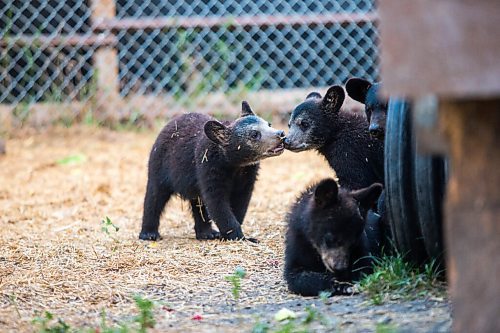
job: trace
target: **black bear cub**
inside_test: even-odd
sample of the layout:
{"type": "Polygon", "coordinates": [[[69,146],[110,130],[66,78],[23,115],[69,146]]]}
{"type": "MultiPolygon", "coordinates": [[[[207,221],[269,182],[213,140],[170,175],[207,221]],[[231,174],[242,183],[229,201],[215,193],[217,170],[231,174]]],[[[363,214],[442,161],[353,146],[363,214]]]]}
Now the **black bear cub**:
{"type": "Polygon", "coordinates": [[[226,240],[245,239],[241,227],[245,216],[257,176],[260,160],[268,157],[280,155],[284,150],[284,132],[273,128],[267,121],[255,115],[248,104],[243,101],[241,117],[232,122],[222,123],[207,115],[192,113],[179,116],[171,120],[162,130],[152,148],[149,159],[147,188],[144,203],[142,226],[139,238],[145,240],[156,240],[160,238],[158,231],[160,216],[171,195],[176,194],[190,202],[194,221],[194,227],[197,239],[211,239],[220,238],[226,240]],[[219,232],[212,229],[211,221],[217,225],[219,232]]]}
{"type": "Polygon", "coordinates": [[[289,123],[289,132],[285,141],[285,147],[293,152],[315,149],[327,159],[331,167],[335,170],[341,186],[351,189],[357,189],[366,187],[377,182],[384,183],[384,166],[383,155],[384,145],[383,141],[369,135],[366,119],[362,116],[340,110],[345,98],[345,94],[343,88],[339,86],[331,86],[323,99],[318,92],[310,93],[305,100],[293,110],[289,123]]]}
{"type": "Polygon", "coordinates": [[[382,139],[385,137],[386,120],[388,107],[388,101],[385,99],[379,96],[379,92],[381,85],[380,83],[375,83],[359,78],[350,78],[346,84],[346,91],[351,98],[365,105],[365,111],[369,126],[369,131],[372,136],[382,139]]]}
{"type": "Polygon", "coordinates": [[[347,285],[342,283],[358,279],[361,273],[369,273],[371,269],[371,261],[370,256],[379,254],[379,235],[376,224],[368,226],[365,220],[368,209],[376,201],[382,190],[382,185],[377,183],[362,189],[351,191],[339,188],[333,179],[326,179],[304,192],[293,206],[288,217],[288,227],[286,235],[285,260],[284,275],[290,291],[305,296],[317,296],[320,291],[329,291],[335,294],[348,293],[347,285]]]}

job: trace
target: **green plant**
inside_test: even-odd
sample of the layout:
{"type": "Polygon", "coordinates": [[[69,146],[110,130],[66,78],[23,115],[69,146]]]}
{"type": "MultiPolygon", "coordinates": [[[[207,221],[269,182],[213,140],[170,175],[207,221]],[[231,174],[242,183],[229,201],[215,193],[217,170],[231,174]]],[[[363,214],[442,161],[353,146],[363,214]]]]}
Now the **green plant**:
{"type": "Polygon", "coordinates": [[[86,156],[82,154],[76,154],[74,155],[70,155],[60,159],[56,161],[57,164],[62,165],[69,165],[80,164],[86,161],[86,156]]]}
{"type": "Polygon", "coordinates": [[[70,332],[70,326],[61,319],[59,317],[54,324],[54,317],[51,312],[45,311],[43,315],[35,317],[32,322],[38,327],[38,332],[43,333],[61,333],[70,332]]]}
{"type": "Polygon", "coordinates": [[[30,106],[32,102],[26,102],[24,101],[19,103],[19,104],[15,106],[12,112],[13,117],[19,121],[21,127],[25,125],[27,122],[29,118],[30,112],[30,106]]]}
{"type": "Polygon", "coordinates": [[[155,302],[137,295],[133,297],[133,299],[139,312],[134,318],[132,322],[123,322],[113,326],[108,326],[106,320],[106,313],[104,309],[101,312],[101,319],[98,327],[94,328],[83,327],[79,328],[73,328],[60,318],[55,319],[54,315],[50,312],[46,311],[41,315],[36,316],[32,322],[36,326],[37,330],[35,331],[42,333],[98,333],[127,333],[132,332],[145,333],[149,329],[154,327],[156,323],[153,312],[155,302]]]}
{"type": "Polygon", "coordinates": [[[138,333],[145,333],[148,328],[153,328],[156,323],[153,312],[154,305],[153,301],[147,299],[137,295],[133,297],[133,298],[140,313],[134,318],[134,322],[139,323],[139,328],[138,333]]]}
{"type": "Polygon", "coordinates": [[[265,333],[269,332],[270,328],[269,324],[265,322],[261,321],[258,321],[253,327],[251,332],[254,333],[265,333]]]}
{"type": "Polygon", "coordinates": [[[380,323],[376,325],[375,329],[375,333],[396,333],[397,331],[396,327],[393,325],[380,323]]]}
{"type": "Polygon", "coordinates": [[[111,248],[112,252],[116,251],[120,242],[118,238],[114,235],[119,231],[120,228],[114,224],[108,216],[106,216],[105,219],[101,220],[101,231],[102,231],[110,237],[114,242],[114,244],[111,248]],[[115,230],[113,234],[111,230],[115,230]]]}
{"type": "Polygon", "coordinates": [[[384,256],[380,258],[375,258],[374,270],[372,274],[364,276],[359,284],[359,289],[363,292],[368,295],[372,304],[378,305],[390,300],[401,299],[412,299],[426,295],[442,295],[444,292],[444,286],[439,278],[442,272],[435,260],[425,265],[424,270],[420,270],[406,260],[402,254],[397,253],[392,256],[384,256]]]}
{"type": "Polygon", "coordinates": [[[329,299],[332,295],[332,292],[328,291],[321,291],[318,296],[323,303],[327,303],[329,299]]]}
{"type": "Polygon", "coordinates": [[[101,225],[102,223],[101,230],[104,232],[108,235],[111,235],[109,229],[112,228],[117,232],[119,231],[119,227],[114,224],[108,216],[106,216],[105,219],[101,220],[101,225]]]}
{"type": "Polygon", "coordinates": [[[238,300],[240,296],[241,286],[241,281],[246,275],[246,271],[241,267],[237,267],[232,275],[225,276],[225,280],[231,283],[232,287],[231,291],[234,299],[238,300]]]}

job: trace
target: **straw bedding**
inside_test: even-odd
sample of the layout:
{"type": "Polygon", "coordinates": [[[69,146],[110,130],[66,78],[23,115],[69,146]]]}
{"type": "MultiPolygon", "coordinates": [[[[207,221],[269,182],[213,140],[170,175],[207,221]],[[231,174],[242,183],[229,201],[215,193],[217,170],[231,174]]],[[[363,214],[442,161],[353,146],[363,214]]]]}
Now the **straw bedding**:
{"type": "Polygon", "coordinates": [[[231,330],[231,325],[251,325],[255,320],[249,311],[235,323],[231,316],[239,309],[250,310],[266,304],[279,304],[299,297],[288,294],[282,276],[283,242],[286,212],[298,193],[311,182],[333,174],[321,157],[311,152],[296,154],[288,152],[262,162],[260,174],[243,227],[245,235],[258,238],[262,243],[205,241],[195,241],[192,220],[188,204],[176,198],[169,203],[161,220],[160,231],[164,239],[155,243],[138,241],[146,179],[146,168],[149,151],[156,133],[123,133],[83,127],[67,129],[55,128],[42,133],[25,132],[7,141],[8,154],[0,158],[0,327],[2,331],[28,331],[34,329],[31,323],[36,311],[49,311],[74,326],[97,327],[100,313],[104,308],[110,321],[125,321],[136,312],[131,296],[137,294],[160,301],[155,313],[159,329],[220,331],[231,330]],[[242,283],[241,299],[236,305],[232,298],[230,284],[223,279],[240,265],[249,273],[242,283]],[[119,231],[108,225],[109,234],[102,230],[101,222],[107,215],[119,231]],[[201,315],[201,322],[192,320],[196,314],[201,315]]]}

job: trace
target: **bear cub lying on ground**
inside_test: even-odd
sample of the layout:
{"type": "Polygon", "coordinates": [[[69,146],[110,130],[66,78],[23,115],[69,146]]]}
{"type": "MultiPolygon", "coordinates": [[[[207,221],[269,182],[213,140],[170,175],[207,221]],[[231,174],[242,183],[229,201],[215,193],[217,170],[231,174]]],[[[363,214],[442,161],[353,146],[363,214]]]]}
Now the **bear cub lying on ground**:
{"type": "Polygon", "coordinates": [[[245,239],[241,227],[245,216],[257,176],[260,160],[268,157],[280,155],[283,151],[284,132],[273,128],[267,121],[255,115],[248,104],[243,101],[241,117],[232,122],[222,123],[206,115],[194,113],[182,115],[171,120],[162,130],[152,148],[149,159],[147,188],[144,203],[142,227],[139,238],[145,240],[156,240],[160,238],[158,230],[160,217],[165,206],[172,194],[176,194],[190,202],[195,225],[196,239],[211,239],[220,238],[226,240],[245,239]],[[217,225],[219,232],[212,229],[211,221],[217,225]]]}
{"type": "Polygon", "coordinates": [[[304,192],[293,206],[288,217],[288,227],[286,235],[285,260],[284,276],[291,292],[305,296],[317,296],[320,291],[329,291],[335,294],[343,294],[350,293],[347,282],[359,279],[361,273],[370,273],[372,264],[370,256],[377,256],[380,251],[379,244],[380,236],[377,223],[370,225],[365,222],[367,211],[376,201],[382,190],[382,185],[377,183],[365,188],[354,191],[350,191],[340,188],[334,180],[330,178],[321,181],[318,185],[311,188],[304,192]]]}

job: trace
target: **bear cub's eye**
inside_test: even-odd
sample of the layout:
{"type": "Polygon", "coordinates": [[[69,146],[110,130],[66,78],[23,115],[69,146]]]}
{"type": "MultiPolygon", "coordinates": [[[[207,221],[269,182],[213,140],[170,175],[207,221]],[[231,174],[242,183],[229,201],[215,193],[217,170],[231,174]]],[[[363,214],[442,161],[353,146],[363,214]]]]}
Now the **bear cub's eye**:
{"type": "Polygon", "coordinates": [[[327,233],[324,237],[324,242],[327,247],[334,247],[336,245],[336,241],[332,234],[331,233],[327,233]]]}
{"type": "Polygon", "coordinates": [[[268,123],[268,126],[271,127],[272,127],[272,125],[269,121],[268,123]]]}
{"type": "Polygon", "coordinates": [[[258,131],[253,130],[252,132],[251,130],[250,136],[252,139],[257,140],[261,138],[261,133],[258,131]]]}
{"type": "Polygon", "coordinates": [[[297,123],[297,124],[300,128],[304,130],[309,128],[310,125],[309,122],[305,121],[306,120],[299,119],[297,123]]]}

